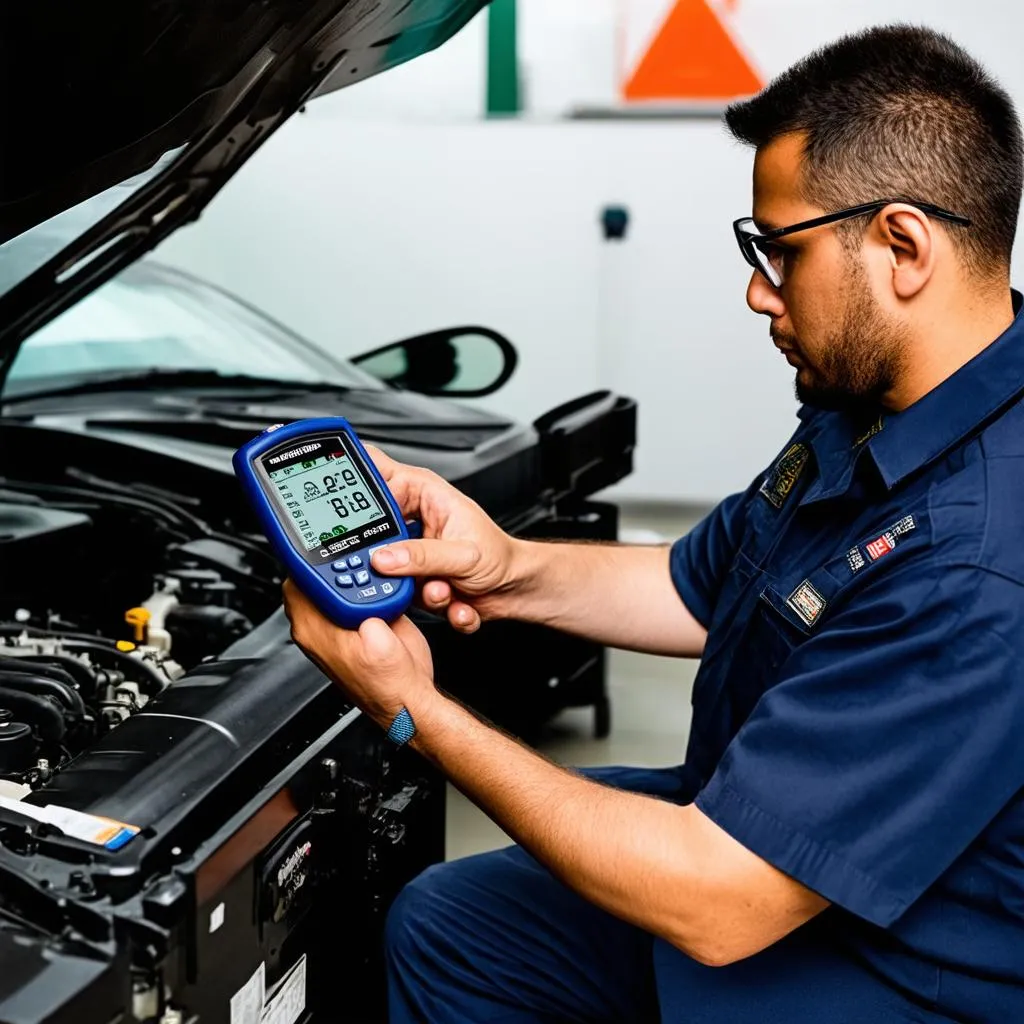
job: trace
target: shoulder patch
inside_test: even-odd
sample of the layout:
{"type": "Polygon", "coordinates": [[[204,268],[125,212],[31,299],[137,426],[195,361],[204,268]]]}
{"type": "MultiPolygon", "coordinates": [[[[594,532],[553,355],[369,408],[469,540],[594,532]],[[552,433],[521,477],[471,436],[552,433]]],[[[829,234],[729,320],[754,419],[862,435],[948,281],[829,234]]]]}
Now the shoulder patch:
{"type": "Polygon", "coordinates": [[[863,568],[866,563],[859,547],[853,547],[847,554],[847,559],[851,572],[855,574],[863,568]]]}
{"type": "Polygon", "coordinates": [[[846,557],[852,573],[856,574],[870,562],[875,562],[892,552],[898,545],[901,539],[916,529],[917,525],[914,515],[907,515],[877,536],[863,544],[863,554],[860,545],[854,547],[848,552],[846,557]]]}
{"type": "Polygon", "coordinates": [[[777,509],[781,508],[798,480],[809,458],[810,450],[805,444],[797,443],[791,446],[777,461],[766,476],[758,492],[777,509]]]}

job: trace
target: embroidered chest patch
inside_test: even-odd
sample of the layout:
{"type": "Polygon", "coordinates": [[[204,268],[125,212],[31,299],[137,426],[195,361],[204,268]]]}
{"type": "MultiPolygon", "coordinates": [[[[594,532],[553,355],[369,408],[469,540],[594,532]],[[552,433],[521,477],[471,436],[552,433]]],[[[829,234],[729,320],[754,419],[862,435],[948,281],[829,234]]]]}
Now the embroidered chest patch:
{"type": "Polygon", "coordinates": [[[827,601],[816,589],[809,580],[804,580],[793,592],[787,600],[788,605],[808,627],[813,626],[825,608],[827,601]]]}
{"type": "Polygon", "coordinates": [[[758,492],[776,509],[781,509],[786,499],[797,482],[809,458],[810,450],[806,445],[798,443],[791,446],[778,460],[766,476],[758,492]]]}

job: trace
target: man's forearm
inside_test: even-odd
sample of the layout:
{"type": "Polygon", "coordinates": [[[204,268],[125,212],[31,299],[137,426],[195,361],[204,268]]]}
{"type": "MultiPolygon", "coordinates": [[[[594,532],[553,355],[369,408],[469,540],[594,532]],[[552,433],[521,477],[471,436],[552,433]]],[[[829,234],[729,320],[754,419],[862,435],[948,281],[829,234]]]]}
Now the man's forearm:
{"type": "Polygon", "coordinates": [[[683,808],[606,787],[560,768],[510,738],[485,725],[453,701],[439,697],[411,709],[419,730],[411,745],[440,768],[450,780],[530,852],[579,893],[615,915],[662,936],[675,938],[676,926],[674,908],[679,901],[665,898],[665,892],[679,892],[685,860],[683,808]],[[659,834],[672,840],[644,846],[643,837],[659,834]]]}
{"type": "Polygon", "coordinates": [[[508,598],[507,617],[543,624],[614,647],[664,655],[698,657],[702,652],[707,632],[687,610],[670,579],[668,547],[520,541],[518,551],[517,584],[508,598]]]}

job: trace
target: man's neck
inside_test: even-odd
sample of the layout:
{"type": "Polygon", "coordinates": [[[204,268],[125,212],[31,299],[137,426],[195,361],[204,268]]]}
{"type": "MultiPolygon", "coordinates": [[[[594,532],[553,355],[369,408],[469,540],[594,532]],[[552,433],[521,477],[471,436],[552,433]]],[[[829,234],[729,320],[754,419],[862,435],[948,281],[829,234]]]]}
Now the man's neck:
{"type": "Polygon", "coordinates": [[[935,310],[933,314],[917,325],[907,344],[905,371],[898,387],[885,397],[884,406],[897,413],[918,401],[969,362],[1000,337],[1010,326],[1014,319],[1012,298],[1008,286],[997,294],[978,292],[965,302],[963,298],[935,310]]]}

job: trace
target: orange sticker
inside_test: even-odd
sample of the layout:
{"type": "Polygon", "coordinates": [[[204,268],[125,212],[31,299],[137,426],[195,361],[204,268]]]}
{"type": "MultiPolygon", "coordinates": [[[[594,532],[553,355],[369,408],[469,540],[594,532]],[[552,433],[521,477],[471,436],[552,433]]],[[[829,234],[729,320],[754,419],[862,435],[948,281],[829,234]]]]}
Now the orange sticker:
{"type": "Polygon", "coordinates": [[[625,84],[623,97],[628,101],[665,100],[722,100],[751,95],[761,90],[764,83],[725,26],[705,0],[676,0],[669,15],[633,74],[625,84]]]}

